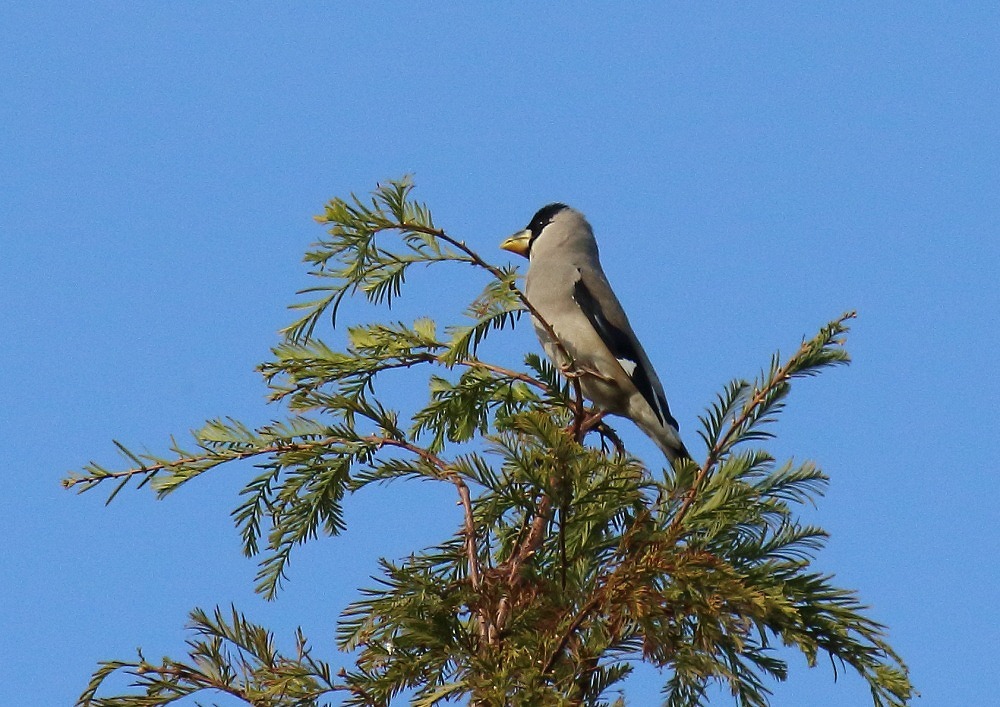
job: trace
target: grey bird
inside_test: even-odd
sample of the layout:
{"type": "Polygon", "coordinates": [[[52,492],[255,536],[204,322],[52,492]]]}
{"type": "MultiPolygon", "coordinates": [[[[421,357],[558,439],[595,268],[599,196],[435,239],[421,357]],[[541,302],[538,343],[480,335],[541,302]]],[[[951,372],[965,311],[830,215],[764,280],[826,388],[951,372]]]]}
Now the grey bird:
{"type": "MultiPolygon", "coordinates": [[[[629,418],[662,450],[672,467],[690,456],[679,436],[679,425],[670,412],[660,380],[636,336],[602,269],[596,240],[590,225],[581,213],[561,203],[552,203],[538,210],[526,228],[504,241],[501,248],[530,259],[524,293],[538,314],[550,327],[573,361],[569,375],[578,375],[582,393],[600,411],[629,418]]],[[[533,317],[535,331],[548,357],[566,373],[569,363],[545,325],[533,317]]]]}

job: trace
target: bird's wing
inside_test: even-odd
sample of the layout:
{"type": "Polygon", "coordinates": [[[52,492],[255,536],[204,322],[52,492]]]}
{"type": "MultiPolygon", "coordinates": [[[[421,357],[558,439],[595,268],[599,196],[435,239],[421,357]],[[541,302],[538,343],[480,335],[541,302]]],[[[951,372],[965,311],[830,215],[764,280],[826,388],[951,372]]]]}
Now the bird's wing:
{"type": "Polygon", "coordinates": [[[660,381],[634,333],[622,308],[605,277],[588,269],[578,268],[579,277],[574,284],[574,299],[604,343],[662,423],[678,430],[678,424],[670,413],[660,381]]]}

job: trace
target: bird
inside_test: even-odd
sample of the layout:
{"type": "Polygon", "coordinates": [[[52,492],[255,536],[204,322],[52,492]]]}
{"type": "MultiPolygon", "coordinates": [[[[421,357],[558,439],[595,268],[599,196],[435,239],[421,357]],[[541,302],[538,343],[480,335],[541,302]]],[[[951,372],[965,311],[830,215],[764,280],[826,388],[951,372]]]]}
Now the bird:
{"type": "Polygon", "coordinates": [[[582,394],[601,412],[630,419],[657,445],[675,471],[678,463],[691,458],[681,439],[677,420],[671,415],[661,382],[633,329],[601,266],[597,242],[591,226],[582,213],[562,203],[551,203],[536,211],[527,227],[502,242],[500,248],[529,259],[524,293],[533,310],[533,326],[545,353],[566,375],[578,377],[582,394]]]}

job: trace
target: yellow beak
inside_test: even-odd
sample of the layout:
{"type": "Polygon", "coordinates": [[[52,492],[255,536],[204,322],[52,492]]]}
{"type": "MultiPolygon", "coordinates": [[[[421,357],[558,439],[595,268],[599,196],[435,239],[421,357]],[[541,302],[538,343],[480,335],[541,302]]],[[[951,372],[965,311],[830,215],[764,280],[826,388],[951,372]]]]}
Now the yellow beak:
{"type": "Polygon", "coordinates": [[[531,231],[526,229],[513,235],[501,243],[501,249],[520,255],[527,258],[531,240],[531,231]]]}

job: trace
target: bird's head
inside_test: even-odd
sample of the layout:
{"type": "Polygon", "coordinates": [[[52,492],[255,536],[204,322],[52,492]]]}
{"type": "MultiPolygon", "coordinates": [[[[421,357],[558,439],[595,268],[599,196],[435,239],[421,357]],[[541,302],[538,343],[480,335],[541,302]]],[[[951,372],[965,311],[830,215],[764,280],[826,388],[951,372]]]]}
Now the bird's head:
{"type": "Polygon", "coordinates": [[[542,235],[557,231],[568,231],[562,226],[567,226],[571,232],[576,230],[580,221],[586,227],[586,222],[581,214],[562,203],[551,203],[537,211],[525,229],[514,234],[503,242],[500,247],[505,250],[528,258],[533,245],[542,235]]]}

